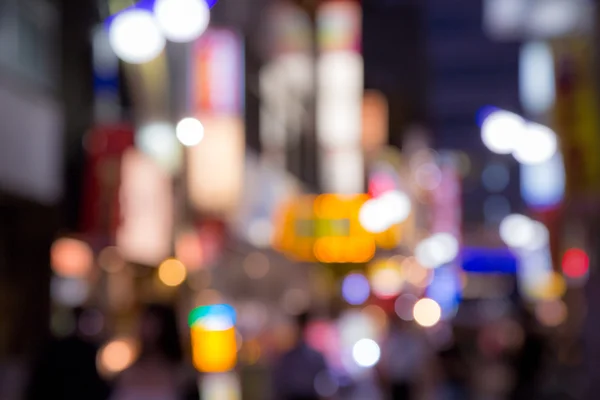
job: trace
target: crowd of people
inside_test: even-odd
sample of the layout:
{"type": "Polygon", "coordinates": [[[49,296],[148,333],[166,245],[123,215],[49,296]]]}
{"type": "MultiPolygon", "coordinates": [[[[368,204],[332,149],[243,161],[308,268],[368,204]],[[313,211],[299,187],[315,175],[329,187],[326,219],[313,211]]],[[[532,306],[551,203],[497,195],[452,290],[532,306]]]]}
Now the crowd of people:
{"type": "MultiPolygon", "coordinates": [[[[547,351],[543,337],[535,328],[533,319],[527,317],[522,320],[525,335],[517,351],[510,352],[494,351],[482,353],[479,349],[480,340],[470,332],[461,332],[455,328],[452,340],[440,347],[433,346],[422,329],[415,324],[395,318],[390,325],[385,339],[381,344],[381,358],[371,374],[373,387],[379,388],[369,398],[398,400],[429,399],[456,400],[482,397],[476,381],[482,380],[479,386],[496,387],[485,378],[486,365],[503,366],[511,377],[495,398],[526,399],[542,398],[539,392],[542,367],[547,351]]],[[[153,304],[146,307],[140,318],[138,335],[140,350],[135,362],[109,382],[102,378],[96,367],[98,346],[78,328],[70,335],[50,342],[33,369],[28,387],[27,400],[54,398],[66,400],[188,400],[201,398],[198,382],[198,374],[184,355],[177,326],[176,313],[170,306],[153,304]]],[[[353,399],[353,382],[329,397],[321,395],[315,387],[316,377],[330,370],[326,357],[308,344],[305,333],[311,319],[307,313],[296,317],[296,333],[292,347],[279,355],[269,368],[271,387],[264,390],[265,395],[274,400],[292,400],[353,399]]],[[[75,316],[79,326],[84,314],[82,309],[75,309],[75,316]]],[[[501,375],[496,368],[495,375],[501,375]]]]}

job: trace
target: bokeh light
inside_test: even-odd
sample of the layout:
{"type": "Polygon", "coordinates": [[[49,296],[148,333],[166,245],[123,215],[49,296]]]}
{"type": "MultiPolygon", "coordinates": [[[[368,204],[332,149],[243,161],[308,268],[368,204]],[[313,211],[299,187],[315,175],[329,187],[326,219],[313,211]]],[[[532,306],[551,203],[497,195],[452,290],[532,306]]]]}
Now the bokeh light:
{"type": "Polygon", "coordinates": [[[352,273],[347,275],[344,279],[342,283],[342,296],[349,304],[354,305],[359,305],[364,303],[368,298],[370,294],[370,287],[367,278],[363,275],[359,273],[352,273]]]}
{"type": "Polygon", "coordinates": [[[190,42],[198,38],[205,32],[209,24],[210,18],[210,11],[206,0],[156,0],[154,7],[154,13],[157,22],[164,34],[170,41],[182,43],[190,42]]]}
{"type": "Polygon", "coordinates": [[[63,277],[80,278],[86,276],[91,270],[93,263],[93,252],[89,245],[83,241],[71,238],[62,238],[55,241],[51,248],[51,264],[55,273],[63,277]]]}
{"type": "Polygon", "coordinates": [[[413,311],[418,299],[417,297],[411,294],[403,294],[396,299],[394,306],[394,310],[398,317],[405,321],[413,321],[414,317],[413,311]]]}
{"type": "Polygon", "coordinates": [[[397,296],[401,291],[404,284],[404,280],[400,265],[399,263],[393,259],[376,262],[368,266],[368,273],[369,279],[373,293],[378,297],[383,299],[397,296]]]}
{"type": "Polygon", "coordinates": [[[99,350],[96,363],[98,371],[103,375],[108,377],[113,376],[123,371],[132,365],[136,358],[137,348],[135,341],[128,338],[120,338],[108,342],[99,350]]]}
{"type": "Polygon", "coordinates": [[[177,138],[181,144],[187,147],[195,146],[199,144],[204,137],[204,127],[198,119],[189,117],[183,119],[177,124],[176,129],[176,134],[177,138]]]}
{"type": "Polygon", "coordinates": [[[524,215],[518,214],[511,214],[502,220],[499,229],[500,236],[504,243],[510,247],[517,248],[522,248],[526,246],[534,240],[535,228],[533,221],[524,215]]]}
{"type": "Polygon", "coordinates": [[[550,236],[549,232],[545,225],[538,221],[533,221],[532,224],[533,234],[530,240],[522,246],[525,250],[532,251],[540,250],[549,244],[549,240],[550,236]]]}
{"type": "Polygon", "coordinates": [[[365,230],[372,233],[380,233],[385,231],[395,224],[401,223],[407,219],[411,211],[411,200],[405,193],[394,190],[386,192],[379,197],[366,201],[362,206],[359,213],[359,221],[365,230]]]}
{"type": "Polygon", "coordinates": [[[501,110],[497,110],[489,114],[482,123],[481,130],[481,137],[484,144],[489,150],[497,154],[509,154],[514,150],[519,139],[524,133],[526,128],[525,121],[519,116],[510,112],[501,110]]]}
{"type": "Polygon", "coordinates": [[[568,310],[566,305],[563,301],[559,299],[554,299],[556,300],[542,301],[536,304],[535,309],[535,315],[539,322],[544,325],[550,327],[555,327],[561,325],[567,318],[568,314],[568,310]]]}
{"type": "Polygon", "coordinates": [[[264,277],[268,274],[270,267],[270,263],[268,258],[265,254],[258,252],[254,252],[245,257],[243,264],[243,268],[246,274],[252,279],[260,279],[264,277]]]}
{"type": "Polygon", "coordinates": [[[435,301],[431,299],[427,298],[423,298],[416,302],[413,309],[413,316],[415,321],[420,325],[424,327],[431,327],[435,325],[440,321],[442,312],[439,304],[435,301]]]}
{"type": "Polygon", "coordinates": [[[196,271],[202,268],[204,260],[204,253],[200,236],[196,231],[191,230],[182,233],[177,236],[175,242],[175,252],[176,258],[184,264],[188,271],[196,271]]]}
{"type": "Polygon", "coordinates": [[[187,274],[186,268],[184,264],[180,261],[174,258],[165,260],[159,267],[158,270],[158,276],[161,282],[167,286],[174,287],[181,285],[185,281],[187,274]]]}
{"type": "Polygon", "coordinates": [[[109,28],[109,39],[112,49],[119,58],[127,63],[138,64],[149,62],[158,56],[164,48],[166,43],[165,39],[157,24],[153,14],[147,10],[132,8],[119,13],[112,21],[109,28]]]}
{"type": "Polygon", "coordinates": [[[415,182],[418,186],[424,190],[432,191],[439,187],[442,181],[442,174],[440,169],[435,163],[431,162],[427,162],[422,164],[417,167],[414,173],[414,178],[415,182]]]}
{"type": "Polygon", "coordinates": [[[429,268],[436,268],[453,261],[459,253],[459,244],[457,239],[452,234],[446,233],[436,233],[417,244],[414,251],[416,260],[423,266],[429,268]]]}
{"type": "Polygon", "coordinates": [[[105,248],[99,253],[98,258],[98,264],[101,268],[107,272],[111,273],[115,273],[121,271],[125,267],[126,263],[121,254],[120,250],[115,246],[110,246],[105,248]]]}
{"type": "Polygon", "coordinates": [[[523,164],[539,164],[547,161],[551,159],[557,151],[558,147],[558,143],[556,135],[551,129],[538,124],[530,123],[523,135],[521,135],[513,152],[513,155],[517,161],[523,164]]]}
{"type": "Polygon", "coordinates": [[[485,168],[482,173],[481,179],[484,186],[489,192],[495,193],[503,191],[508,185],[510,181],[510,174],[508,168],[504,164],[498,163],[489,163],[485,168]]]}
{"type": "Polygon", "coordinates": [[[405,281],[418,288],[423,288],[430,284],[433,278],[433,272],[429,269],[425,268],[419,263],[415,257],[407,257],[401,264],[402,273],[405,281]]]}
{"type": "Polygon", "coordinates": [[[589,263],[590,265],[589,257],[584,250],[574,248],[566,251],[563,256],[562,263],[562,268],[563,272],[567,277],[576,279],[583,277],[587,275],[589,271],[589,263]]]}
{"type": "Polygon", "coordinates": [[[540,276],[536,281],[532,283],[530,290],[530,294],[533,298],[541,300],[553,300],[560,299],[565,293],[567,288],[565,280],[561,274],[553,271],[548,273],[544,276],[540,276]]]}
{"type": "Polygon", "coordinates": [[[388,330],[389,320],[387,313],[379,306],[374,304],[370,304],[363,308],[361,313],[367,317],[369,321],[371,321],[375,336],[372,338],[378,340],[384,338],[388,330]]]}
{"type": "Polygon", "coordinates": [[[352,349],[352,354],[353,358],[357,365],[361,367],[367,368],[372,367],[377,364],[380,358],[381,353],[379,345],[373,340],[368,338],[364,338],[355,343],[352,349]]]}
{"type": "Polygon", "coordinates": [[[77,278],[52,277],[50,288],[50,293],[53,301],[64,306],[74,307],[82,305],[88,298],[90,291],[89,283],[85,280],[77,278]]]}

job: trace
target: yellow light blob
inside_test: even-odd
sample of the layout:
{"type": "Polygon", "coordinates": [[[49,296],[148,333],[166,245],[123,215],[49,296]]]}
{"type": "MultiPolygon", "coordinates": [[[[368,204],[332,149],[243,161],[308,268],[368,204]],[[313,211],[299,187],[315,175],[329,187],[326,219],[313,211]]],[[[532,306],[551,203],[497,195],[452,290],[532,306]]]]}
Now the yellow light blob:
{"type": "Polygon", "coordinates": [[[533,287],[530,292],[530,296],[536,299],[545,300],[554,300],[559,299],[565,294],[567,286],[565,280],[562,275],[556,272],[551,272],[546,279],[542,279],[539,285],[533,287]]]}
{"type": "Polygon", "coordinates": [[[180,261],[176,259],[172,258],[164,261],[159,267],[158,272],[158,276],[162,283],[170,287],[174,287],[178,286],[184,282],[186,278],[187,274],[186,268],[184,264],[180,261]]]}
{"type": "Polygon", "coordinates": [[[209,330],[205,329],[199,324],[191,327],[192,350],[193,364],[200,372],[216,373],[229,371],[235,367],[237,360],[237,352],[236,333],[234,327],[224,330],[209,330]]]}

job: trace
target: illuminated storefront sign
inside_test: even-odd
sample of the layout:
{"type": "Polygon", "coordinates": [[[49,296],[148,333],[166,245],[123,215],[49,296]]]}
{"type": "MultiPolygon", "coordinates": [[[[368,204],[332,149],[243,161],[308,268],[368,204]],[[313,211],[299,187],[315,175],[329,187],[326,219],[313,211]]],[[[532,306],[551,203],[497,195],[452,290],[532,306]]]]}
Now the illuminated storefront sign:
{"type": "Polygon", "coordinates": [[[555,130],[560,138],[567,180],[567,192],[571,195],[579,195],[597,192],[600,190],[600,158],[597,153],[600,146],[600,139],[597,134],[600,124],[597,113],[598,103],[595,78],[592,61],[594,48],[591,42],[581,39],[564,39],[553,43],[557,84],[556,85],[556,104],[554,112],[555,130]]]}
{"type": "Polygon", "coordinates": [[[189,196],[192,204],[200,210],[212,214],[226,214],[234,210],[238,205],[243,185],[244,135],[243,121],[236,117],[205,117],[202,121],[205,128],[205,135],[201,144],[188,149],[188,184],[189,196]]]}
{"type": "Polygon", "coordinates": [[[317,137],[320,149],[321,180],[325,190],[332,193],[355,193],[363,191],[364,178],[361,142],[362,128],[361,120],[363,99],[363,61],[360,52],[360,38],[361,10],[359,4],[352,2],[326,2],[319,7],[317,16],[318,42],[320,53],[317,63],[317,137]]]}
{"type": "Polygon", "coordinates": [[[387,100],[381,92],[370,90],[364,92],[362,115],[362,146],[365,152],[369,153],[377,150],[387,144],[389,127],[389,112],[387,100]]]}
{"type": "Polygon", "coordinates": [[[235,310],[231,306],[222,304],[202,306],[192,310],[189,316],[189,324],[191,332],[193,364],[200,372],[213,373],[222,373],[232,370],[235,366],[237,362],[237,350],[235,329],[236,317],[235,310]]]}
{"type": "Polygon", "coordinates": [[[85,139],[85,146],[87,153],[85,173],[86,178],[83,191],[81,223],[80,229],[87,234],[104,236],[108,238],[114,238],[120,219],[119,191],[122,177],[122,162],[125,151],[134,147],[134,132],[132,127],[125,125],[109,125],[96,127],[89,132],[85,139]]]}
{"type": "Polygon", "coordinates": [[[171,178],[154,161],[147,156],[135,150],[128,150],[124,155],[121,168],[121,186],[119,194],[121,213],[121,224],[117,231],[117,245],[126,260],[142,264],[151,265],[156,265],[169,256],[171,251],[171,238],[173,222],[173,204],[171,178]]]}
{"type": "Polygon", "coordinates": [[[330,194],[301,197],[291,202],[282,211],[274,240],[275,248],[294,258],[307,261],[320,261],[326,263],[362,263],[367,262],[374,256],[376,247],[374,237],[362,228],[358,220],[358,215],[360,208],[368,199],[368,195],[339,196],[330,194]]]}
{"type": "MultiPolygon", "coordinates": [[[[460,244],[462,236],[462,204],[459,172],[450,159],[441,161],[439,166],[441,177],[439,184],[432,192],[432,218],[431,225],[433,233],[446,233],[452,235],[460,244]]],[[[459,259],[435,270],[434,277],[426,292],[428,297],[434,299],[441,307],[443,319],[452,318],[457,311],[461,296],[461,281],[459,273],[459,259]]]]}
{"type": "Polygon", "coordinates": [[[273,6],[268,15],[269,31],[268,39],[272,52],[271,59],[259,72],[261,106],[260,115],[260,137],[263,150],[263,157],[283,169],[287,168],[286,151],[290,144],[295,147],[306,125],[307,107],[313,92],[313,61],[311,51],[311,24],[308,15],[299,8],[287,3],[278,3],[273,6]]]}
{"type": "Polygon", "coordinates": [[[220,216],[230,213],[237,207],[242,189],[245,143],[243,117],[243,48],[241,39],[238,34],[226,29],[211,29],[205,33],[195,45],[192,72],[192,108],[195,115],[203,123],[205,136],[201,144],[188,149],[188,180],[189,196],[192,204],[197,210],[220,216]]]}

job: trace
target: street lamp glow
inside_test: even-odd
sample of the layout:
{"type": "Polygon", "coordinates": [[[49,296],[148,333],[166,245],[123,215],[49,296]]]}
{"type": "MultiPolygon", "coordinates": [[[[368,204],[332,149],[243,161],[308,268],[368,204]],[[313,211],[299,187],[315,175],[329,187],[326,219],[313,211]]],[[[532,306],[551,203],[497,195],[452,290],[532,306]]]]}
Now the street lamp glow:
{"type": "Polygon", "coordinates": [[[492,113],[484,120],[481,129],[481,137],[484,144],[490,151],[499,154],[508,154],[512,152],[524,131],[526,127],[525,122],[520,116],[507,111],[500,110],[492,113]]]}
{"type": "Polygon", "coordinates": [[[539,164],[547,161],[551,159],[557,151],[558,147],[556,134],[549,128],[539,124],[530,123],[527,128],[524,135],[520,136],[513,151],[513,155],[518,162],[522,164],[539,164]]]}
{"type": "Polygon", "coordinates": [[[161,53],[165,46],[166,41],[156,22],[152,13],[145,10],[132,8],[124,11],[117,15],[112,22],[109,29],[109,42],[113,50],[118,57],[124,61],[133,64],[141,64],[150,61],[155,58],[161,53]]]}
{"type": "Polygon", "coordinates": [[[183,118],[176,126],[176,135],[178,139],[184,146],[189,147],[194,146],[200,143],[204,137],[204,127],[198,119],[189,117],[191,118],[183,118]]]}
{"type": "Polygon", "coordinates": [[[210,11],[206,0],[157,0],[154,7],[154,13],[157,21],[164,34],[170,41],[182,43],[190,42],[201,36],[207,29],[210,19],[210,11]]]}

